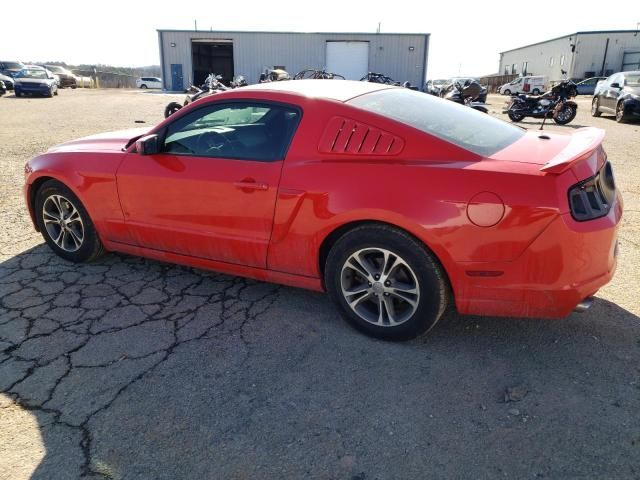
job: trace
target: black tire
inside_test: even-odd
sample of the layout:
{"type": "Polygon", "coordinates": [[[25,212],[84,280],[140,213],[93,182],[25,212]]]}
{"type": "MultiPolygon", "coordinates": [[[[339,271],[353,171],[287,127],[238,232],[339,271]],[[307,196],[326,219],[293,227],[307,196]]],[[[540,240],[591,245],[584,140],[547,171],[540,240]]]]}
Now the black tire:
{"type": "Polygon", "coordinates": [[[540,94],[540,90],[536,88],[534,90],[533,88],[532,94],[534,95],[538,95],[540,94]]]}
{"type": "MultiPolygon", "coordinates": [[[[363,225],[350,230],[337,240],[330,250],[325,263],[324,282],[330,297],[350,324],[360,331],[370,336],[387,340],[407,340],[427,332],[434,326],[441,317],[447,306],[449,294],[447,281],[443,270],[438,261],[423,244],[404,231],[385,225],[363,225]],[[343,293],[343,268],[350,256],[363,249],[384,249],[403,261],[409,266],[417,287],[418,294],[414,299],[415,306],[404,313],[404,318],[395,325],[390,325],[388,320],[391,316],[385,306],[387,325],[377,325],[367,320],[351,308],[343,293]]],[[[373,285],[369,282],[368,292],[369,301],[374,305],[384,299],[380,289],[386,289],[382,283],[383,279],[377,277],[373,285]]],[[[399,297],[387,297],[388,301],[395,302],[399,297]]],[[[400,270],[392,268],[387,271],[391,279],[391,272],[400,270]]],[[[365,277],[359,277],[361,282],[366,282],[365,277]]],[[[384,284],[393,288],[393,284],[385,282],[384,284]]],[[[379,264],[376,268],[382,268],[379,264]]]]}
{"type": "Polygon", "coordinates": [[[615,118],[617,123],[625,123],[626,119],[626,117],[624,111],[624,105],[621,101],[617,103],[616,108],[616,113],[615,118]]]}
{"type": "Polygon", "coordinates": [[[83,205],[78,198],[70,189],[60,182],[56,180],[49,180],[42,184],[36,193],[34,204],[34,213],[38,227],[45,241],[56,254],[65,259],[75,263],[88,262],[95,260],[104,254],[105,250],[100,240],[91,218],[83,205]],[[68,251],[60,247],[52,237],[50,232],[45,225],[43,209],[46,201],[53,196],[60,196],[74,207],[78,211],[81,221],[83,229],[82,240],[78,249],[74,251],[68,251]]]}
{"type": "Polygon", "coordinates": [[[77,87],[77,85],[73,85],[72,84],[71,89],[76,89],[77,87]]]}
{"type": "Polygon", "coordinates": [[[17,97],[21,97],[22,95],[22,93],[14,90],[14,95],[17,97]]]}
{"type": "Polygon", "coordinates": [[[510,120],[516,123],[522,121],[525,117],[525,115],[523,114],[510,111],[507,113],[510,120]]]}
{"type": "Polygon", "coordinates": [[[55,96],[58,96],[58,89],[56,89],[54,93],[55,96]]]}
{"type": "Polygon", "coordinates": [[[511,91],[508,89],[507,88],[504,92],[503,91],[504,95],[511,95],[511,91]]]}
{"type": "Polygon", "coordinates": [[[591,115],[594,117],[600,117],[601,113],[599,109],[599,99],[598,97],[594,97],[592,101],[591,115]]]}
{"type": "Polygon", "coordinates": [[[170,102],[166,107],[164,113],[164,117],[167,118],[182,108],[182,104],[181,106],[178,102],[170,102]]]}
{"type": "Polygon", "coordinates": [[[54,94],[53,88],[52,86],[49,90],[48,95],[46,95],[50,98],[53,98],[54,94]]]}
{"type": "Polygon", "coordinates": [[[139,87],[142,89],[147,89],[147,88],[146,84],[143,84],[139,87]]]}
{"type": "Polygon", "coordinates": [[[567,118],[561,119],[558,118],[557,114],[554,114],[553,119],[556,124],[561,125],[565,125],[571,122],[576,117],[577,113],[577,108],[574,106],[565,104],[562,109],[563,110],[567,109],[571,109],[571,112],[567,118]]]}

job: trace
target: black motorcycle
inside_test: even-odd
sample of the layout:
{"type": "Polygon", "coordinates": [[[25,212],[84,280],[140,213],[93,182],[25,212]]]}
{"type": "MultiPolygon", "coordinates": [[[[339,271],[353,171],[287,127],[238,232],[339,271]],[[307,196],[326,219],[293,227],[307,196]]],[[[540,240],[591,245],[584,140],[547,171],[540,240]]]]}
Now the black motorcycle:
{"type": "Polygon", "coordinates": [[[484,113],[488,113],[488,110],[484,103],[478,101],[482,92],[482,86],[476,80],[466,80],[465,82],[457,81],[448,86],[444,94],[443,98],[450,101],[464,105],[484,113]]]}
{"type": "Polygon", "coordinates": [[[564,125],[570,123],[576,116],[578,107],[576,103],[569,100],[577,95],[577,88],[574,82],[570,80],[562,80],[549,91],[538,96],[521,94],[514,96],[508,101],[504,111],[513,122],[521,122],[525,117],[542,118],[543,120],[542,127],[546,118],[553,118],[554,122],[560,125],[564,125]]]}
{"type": "MultiPolygon", "coordinates": [[[[222,76],[213,74],[209,74],[205,80],[204,84],[200,87],[192,86],[188,89],[188,93],[183,104],[176,102],[172,102],[167,105],[164,112],[165,119],[166,118],[173,114],[183,107],[199,99],[221,91],[225,91],[230,88],[221,83],[222,76]]],[[[244,77],[242,77],[242,81],[244,81],[244,77]]]]}

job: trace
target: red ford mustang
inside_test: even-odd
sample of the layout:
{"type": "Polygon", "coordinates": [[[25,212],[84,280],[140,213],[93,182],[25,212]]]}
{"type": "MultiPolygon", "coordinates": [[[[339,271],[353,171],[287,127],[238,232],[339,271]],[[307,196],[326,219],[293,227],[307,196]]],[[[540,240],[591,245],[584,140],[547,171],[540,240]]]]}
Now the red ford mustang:
{"type": "Polygon", "coordinates": [[[589,127],[568,135],[526,131],[463,106],[407,89],[363,82],[305,80],[265,84],[226,92],[194,102],[149,131],[127,131],[93,136],[59,145],[26,163],[25,198],[36,229],[59,256],[75,262],[91,261],[106,251],[116,251],[316,290],[326,290],[349,322],[374,337],[408,339],[433,327],[451,300],[462,314],[563,318],[575,309],[588,307],[591,296],[612,278],[616,264],[616,232],[622,213],[622,202],[602,145],[604,132],[589,127]]]}

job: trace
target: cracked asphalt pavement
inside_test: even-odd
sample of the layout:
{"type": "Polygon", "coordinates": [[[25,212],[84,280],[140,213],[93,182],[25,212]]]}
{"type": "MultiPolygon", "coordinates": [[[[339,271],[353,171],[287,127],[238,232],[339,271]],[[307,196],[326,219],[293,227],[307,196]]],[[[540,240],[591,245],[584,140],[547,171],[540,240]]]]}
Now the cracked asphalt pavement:
{"type": "MultiPolygon", "coordinates": [[[[55,99],[0,98],[0,221],[0,479],[158,479],[203,478],[237,479],[288,478],[347,479],[469,478],[640,479],[640,262],[640,172],[637,166],[640,124],[618,125],[610,118],[593,119],[588,115],[589,99],[579,99],[579,115],[571,126],[547,128],[568,131],[577,125],[595,125],[608,130],[605,144],[625,199],[619,267],[614,281],[602,290],[590,311],[559,321],[466,317],[449,312],[429,336],[405,344],[374,341],[348,328],[324,295],[112,253],[91,264],[74,265],[55,256],[32,229],[21,195],[24,161],[54,144],[88,134],[159,122],[170,95],[129,91],[63,90],[55,99]]],[[[498,117],[503,98],[491,97],[491,109],[498,117]]],[[[537,128],[539,122],[525,122],[527,128],[537,128]]]]}

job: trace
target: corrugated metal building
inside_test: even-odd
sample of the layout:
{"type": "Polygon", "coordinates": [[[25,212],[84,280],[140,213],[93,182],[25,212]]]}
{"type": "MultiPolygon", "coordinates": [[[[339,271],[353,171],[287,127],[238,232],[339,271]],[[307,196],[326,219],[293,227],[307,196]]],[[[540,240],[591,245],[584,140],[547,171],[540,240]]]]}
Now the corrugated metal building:
{"type": "Polygon", "coordinates": [[[596,76],[607,76],[620,71],[640,70],[640,33],[634,30],[621,30],[617,31],[594,31],[580,32],[506,51],[500,54],[500,74],[545,75],[551,81],[562,79],[561,70],[567,70],[567,78],[586,78],[596,76]]]}
{"type": "Polygon", "coordinates": [[[165,89],[179,91],[194,83],[201,84],[208,73],[220,74],[228,82],[234,75],[243,74],[249,83],[257,83],[261,73],[268,69],[283,68],[292,75],[306,68],[317,68],[340,74],[349,79],[359,79],[369,71],[386,74],[397,81],[408,81],[422,89],[425,81],[429,42],[429,34],[403,34],[260,32],[158,30],[162,74],[165,84],[165,89]]]}

